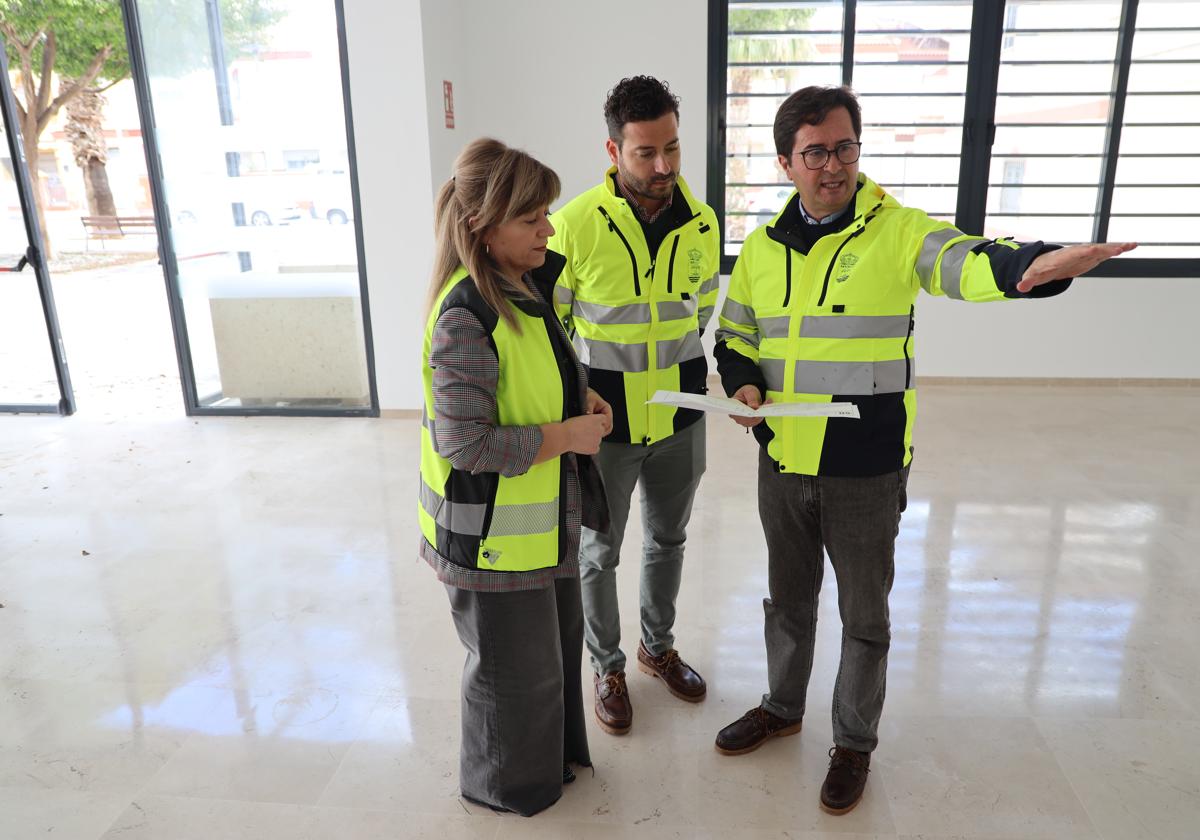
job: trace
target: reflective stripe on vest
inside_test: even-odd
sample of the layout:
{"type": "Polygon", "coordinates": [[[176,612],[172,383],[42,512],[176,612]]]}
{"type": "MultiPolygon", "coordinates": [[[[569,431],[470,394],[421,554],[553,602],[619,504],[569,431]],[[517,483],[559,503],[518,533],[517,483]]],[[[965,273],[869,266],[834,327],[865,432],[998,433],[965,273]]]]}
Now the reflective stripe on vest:
{"type": "MultiPolygon", "coordinates": [[[[644,324],[648,326],[651,322],[650,303],[638,303],[615,306],[609,306],[578,300],[575,304],[575,312],[584,320],[596,325],[631,325],[644,324]]],[[[659,322],[674,320],[690,319],[696,312],[696,304],[694,300],[660,301],[656,303],[659,322]]]]}
{"type": "Polygon", "coordinates": [[[756,324],[756,318],[754,310],[750,307],[728,298],[727,297],[722,310],[722,316],[725,320],[744,325],[752,325],[756,324]]]}
{"type": "Polygon", "coordinates": [[[925,237],[916,264],[916,269],[922,288],[927,292],[932,293],[933,279],[939,256],[941,256],[941,291],[948,297],[960,300],[964,299],[961,288],[963,270],[967,257],[979,243],[989,241],[979,237],[973,237],[946,247],[947,243],[964,235],[961,231],[954,229],[943,229],[931,233],[925,237]]]}
{"type": "Polygon", "coordinates": [[[963,269],[968,256],[978,244],[980,240],[969,240],[951,245],[944,253],[941,264],[941,289],[946,296],[955,299],[962,300],[961,284],[963,277],[963,269]]]}
{"type": "Polygon", "coordinates": [[[726,341],[730,338],[735,338],[758,350],[760,343],[760,336],[756,333],[745,333],[729,327],[723,326],[718,328],[715,337],[716,342],[726,341]]]}
{"type": "Polygon", "coordinates": [[[785,339],[788,337],[788,332],[792,316],[784,315],[767,317],[758,320],[758,325],[760,334],[763,339],[772,339],[776,338],[785,339]]]}
{"type": "Polygon", "coordinates": [[[575,346],[581,362],[586,365],[600,369],[633,372],[642,372],[648,370],[648,349],[645,343],[627,344],[584,338],[576,332],[575,346]]]}
{"type": "MultiPolygon", "coordinates": [[[[500,505],[494,507],[488,534],[489,538],[539,533],[553,530],[558,524],[558,499],[539,503],[500,505]]],[[[479,537],[483,535],[483,528],[488,505],[447,501],[422,480],[419,491],[421,504],[440,526],[455,533],[479,537]]]]}
{"type": "Polygon", "coordinates": [[[938,257],[946,244],[962,235],[960,231],[953,228],[934,231],[926,236],[919,253],[915,266],[922,288],[928,293],[932,293],[932,280],[938,257]]]}
{"type": "Polygon", "coordinates": [[[658,301],[657,306],[657,312],[660,322],[690,319],[696,314],[696,299],[674,301],[658,301]]]}
{"type": "Polygon", "coordinates": [[[482,536],[487,504],[472,504],[448,501],[434,490],[422,479],[419,490],[420,503],[427,513],[432,516],[440,527],[456,533],[478,537],[482,536]]]}
{"type": "Polygon", "coordinates": [[[673,340],[660,340],[656,342],[656,364],[660,370],[704,355],[704,349],[698,334],[694,332],[690,332],[681,338],[673,340]]]}
{"type": "MultiPolygon", "coordinates": [[[[866,316],[834,315],[836,316],[804,316],[801,323],[800,338],[825,338],[842,339],[865,338],[907,338],[911,321],[908,315],[866,316]]],[[[786,337],[786,325],[783,336],[786,337]]]]}
{"type": "MultiPolygon", "coordinates": [[[[618,324],[637,324],[650,323],[650,311],[649,304],[643,303],[637,303],[618,306],[609,306],[578,300],[575,304],[574,312],[587,321],[597,325],[618,324]]],[[[564,288],[559,285],[558,289],[564,288]]]]}
{"type": "MultiPolygon", "coordinates": [[[[647,344],[625,344],[581,337],[577,333],[575,343],[580,359],[586,365],[600,369],[635,373],[649,371],[649,357],[647,344]]],[[[678,339],[656,341],[655,365],[661,369],[704,355],[703,346],[697,333],[689,333],[678,339]]]]}
{"type": "MultiPolygon", "coordinates": [[[[902,392],[906,390],[911,373],[915,370],[915,361],[911,358],[876,362],[844,362],[800,360],[794,363],[794,393],[856,396],[902,392]]],[[[786,362],[782,359],[764,358],[759,363],[769,390],[780,393],[785,391],[786,362]]]]}
{"type": "Polygon", "coordinates": [[[555,499],[547,502],[522,504],[496,505],[488,531],[489,538],[545,532],[554,529],[558,523],[559,500],[555,499]]]}

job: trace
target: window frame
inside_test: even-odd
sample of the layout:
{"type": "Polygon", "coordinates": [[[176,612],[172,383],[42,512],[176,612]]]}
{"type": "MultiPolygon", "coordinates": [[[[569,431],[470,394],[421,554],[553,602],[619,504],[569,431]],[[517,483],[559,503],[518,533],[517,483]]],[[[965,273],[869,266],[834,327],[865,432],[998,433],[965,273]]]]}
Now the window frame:
{"type": "MultiPolygon", "coordinates": [[[[996,132],[995,113],[1007,4],[984,0],[973,0],[970,49],[965,95],[964,120],[955,226],[967,233],[981,235],[985,220],[992,143],[996,132]]],[[[728,66],[728,0],[708,0],[708,117],[707,194],[721,229],[721,273],[730,274],[737,256],[725,253],[726,187],[726,118],[728,66]]],[[[1110,221],[1136,26],[1138,0],[1122,0],[1112,87],[1113,105],[1106,127],[1102,166],[1092,241],[1106,241],[1110,221]]],[[[1105,277],[1200,277],[1200,258],[1151,258],[1125,257],[1105,262],[1088,274],[1105,277]]],[[[843,0],[841,77],[843,85],[853,85],[855,24],[857,0],[843,0]]],[[[769,5],[771,0],[737,0],[742,4],[758,2],[769,5]]],[[[1132,215],[1150,217],[1156,214],[1141,213],[1132,215]]]]}

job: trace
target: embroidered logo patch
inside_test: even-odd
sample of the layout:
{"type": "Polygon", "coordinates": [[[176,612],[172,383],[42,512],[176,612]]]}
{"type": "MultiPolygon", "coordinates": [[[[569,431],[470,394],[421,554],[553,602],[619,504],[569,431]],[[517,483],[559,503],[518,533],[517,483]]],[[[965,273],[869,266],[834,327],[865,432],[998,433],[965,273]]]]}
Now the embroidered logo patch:
{"type": "Polygon", "coordinates": [[[845,282],[849,277],[851,270],[858,261],[859,257],[853,254],[843,254],[840,258],[838,264],[838,276],[835,278],[837,283],[845,282]]]}
{"type": "Polygon", "coordinates": [[[703,254],[697,249],[693,248],[688,251],[689,265],[689,280],[694,284],[700,282],[701,276],[701,265],[703,254]]]}
{"type": "Polygon", "coordinates": [[[485,562],[494,567],[499,560],[503,552],[493,548],[487,548],[485,547],[481,554],[485,562]]]}

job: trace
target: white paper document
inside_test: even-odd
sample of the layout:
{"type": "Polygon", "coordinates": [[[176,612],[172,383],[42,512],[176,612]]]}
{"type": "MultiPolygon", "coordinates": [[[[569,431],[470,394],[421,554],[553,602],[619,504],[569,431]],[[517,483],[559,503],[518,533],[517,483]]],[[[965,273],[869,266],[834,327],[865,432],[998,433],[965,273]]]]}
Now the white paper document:
{"type": "Polygon", "coordinates": [[[831,417],[859,419],[858,407],[852,403],[840,402],[821,403],[809,402],[783,403],[769,403],[755,410],[738,401],[728,398],[660,390],[647,402],[668,405],[707,412],[748,417],[790,416],[831,417]]]}

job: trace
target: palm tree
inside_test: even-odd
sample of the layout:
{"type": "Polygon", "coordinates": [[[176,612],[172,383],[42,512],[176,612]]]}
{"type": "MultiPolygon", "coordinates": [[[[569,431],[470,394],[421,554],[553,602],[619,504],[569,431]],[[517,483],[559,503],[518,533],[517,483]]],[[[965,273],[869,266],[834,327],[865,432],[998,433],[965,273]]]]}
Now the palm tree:
{"type": "MultiPolygon", "coordinates": [[[[756,10],[750,9],[729,9],[728,61],[729,65],[728,92],[733,95],[756,92],[756,81],[778,80],[786,83],[788,72],[781,68],[754,66],[758,64],[807,61],[811,55],[811,42],[800,34],[809,28],[813,9],[756,10]],[[758,32],[796,32],[795,36],[746,34],[758,32]]],[[[750,98],[727,100],[727,124],[748,123],[751,117],[750,98]]],[[[748,157],[731,157],[726,159],[726,184],[748,181],[748,157]]],[[[741,240],[746,236],[746,216],[726,216],[726,239],[741,240]]],[[[747,210],[747,200],[743,191],[726,189],[726,211],[747,210]]],[[[780,94],[789,92],[781,85],[780,94]]],[[[746,146],[747,155],[755,150],[746,146]]]]}
{"type": "MultiPolygon", "coordinates": [[[[107,147],[103,132],[103,109],[106,103],[105,98],[97,88],[85,87],[82,93],[68,103],[66,110],[68,118],[65,128],[66,134],[71,143],[74,159],[83,174],[89,215],[98,216],[117,216],[116,207],[107,176],[107,147]]],[[[75,83],[65,78],[60,81],[60,87],[75,83]]]]}
{"type": "MultiPolygon", "coordinates": [[[[14,77],[15,102],[26,160],[34,186],[34,196],[48,257],[53,253],[44,216],[44,182],[38,165],[40,138],[60,110],[92,91],[98,95],[129,75],[130,67],[121,6],[118,0],[0,0],[0,34],[14,77]],[[53,76],[60,76],[58,96],[52,96],[53,76]]],[[[211,0],[219,5],[225,23],[222,33],[232,56],[253,44],[261,33],[283,17],[273,0],[211,0]]],[[[99,203],[108,192],[102,138],[96,125],[100,112],[84,105],[76,158],[82,153],[87,164],[79,163],[87,181],[89,208],[94,210],[93,195],[99,203]]],[[[205,32],[205,3],[173,0],[144,0],[159,12],[159,25],[185,32],[205,32]]],[[[186,71],[207,60],[208,39],[196,39],[188,45],[193,51],[157,57],[160,71],[186,71]]]]}

